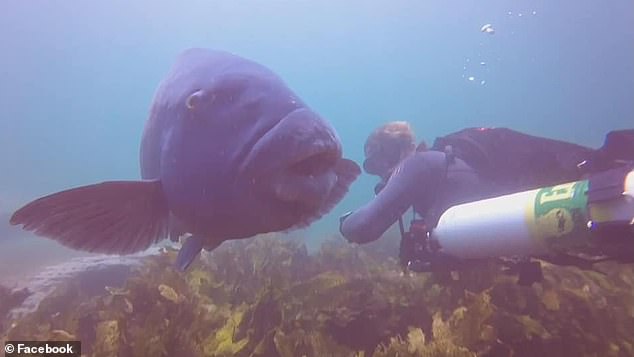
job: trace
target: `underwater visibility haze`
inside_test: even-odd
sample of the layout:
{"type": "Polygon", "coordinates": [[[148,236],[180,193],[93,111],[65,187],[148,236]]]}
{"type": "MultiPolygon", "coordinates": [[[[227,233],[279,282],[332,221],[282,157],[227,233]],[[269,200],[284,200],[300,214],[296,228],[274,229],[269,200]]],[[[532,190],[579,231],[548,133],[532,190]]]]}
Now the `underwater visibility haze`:
{"type": "MultiPolygon", "coordinates": [[[[81,340],[83,354],[91,356],[528,356],[541,355],[634,356],[634,267],[630,264],[603,263],[596,271],[544,264],[544,281],[523,287],[493,263],[460,272],[400,274],[397,226],[376,242],[359,246],[348,243],[339,233],[339,217],[373,199],[376,179],[359,172],[365,139],[376,127],[393,120],[407,120],[425,143],[467,127],[505,127],[529,134],[598,148],[609,131],[634,128],[634,3],[630,1],[393,1],[235,1],[131,2],[31,1],[3,0],[0,5],[0,331],[5,340],[81,340]],[[162,177],[173,181],[162,184],[168,197],[157,196],[161,212],[129,207],[97,223],[82,225],[70,215],[46,222],[42,215],[51,206],[27,206],[13,223],[29,223],[51,239],[39,237],[8,223],[14,212],[33,200],[57,192],[107,181],[136,182],[162,177]],[[144,252],[174,221],[166,207],[179,212],[181,230],[208,234],[180,250],[168,240],[144,252]],[[233,175],[240,163],[223,159],[247,157],[262,183],[255,201],[240,194],[252,177],[233,175]],[[122,227],[143,240],[133,250],[113,241],[109,251],[99,239],[122,227]],[[251,107],[230,101],[210,110],[205,99],[211,87],[215,93],[244,92],[251,107]],[[179,116],[194,120],[196,116],[224,118],[222,127],[186,126],[164,123],[179,116]],[[166,153],[180,163],[161,172],[155,158],[166,153]],[[203,188],[226,200],[213,202],[194,194],[203,188]],[[235,73],[234,81],[205,82],[219,73],[235,73]],[[211,207],[223,212],[212,221],[197,211],[211,207]],[[136,253],[127,257],[84,252],[104,253],[136,253]],[[218,69],[238,62],[235,72],[218,69]],[[219,243],[260,233],[258,237],[219,243]],[[308,158],[310,169],[298,168],[308,158]],[[198,256],[203,247],[216,248],[198,256]],[[256,117],[261,121],[235,120],[256,117]]],[[[90,220],[117,198],[132,198],[136,191],[107,191],[83,197],[83,217],[90,220]]],[[[148,194],[159,192],[160,184],[145,182],[148,194]]],[[[58,195],[67,208],[79,203],[58,195]]]]}

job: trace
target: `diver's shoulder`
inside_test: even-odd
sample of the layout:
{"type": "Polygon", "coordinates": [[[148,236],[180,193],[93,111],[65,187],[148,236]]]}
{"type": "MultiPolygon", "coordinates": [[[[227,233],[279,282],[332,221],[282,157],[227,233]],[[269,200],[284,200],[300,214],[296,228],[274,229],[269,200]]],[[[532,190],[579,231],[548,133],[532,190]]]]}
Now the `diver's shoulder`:
{"type": "Polygon", "coordinates": [[[411,165],[418,166],[422,168],[427,168],[439,166],[445,166],[447,158],[446,154],[444,152],[435,150],[428,150],[424,151],[415,152],[408,157],[405,161],[407,161],[407,165],[411,165]]]}
{"type": "Polygon", "coordinates": [[[421,165],[424,165],[425,167],[434,166],[439,166],[457,170],[473,170],[471,166],[467,162],[460,158],[455,156],[449,155],[443,151],[435,150],[428,150],[414,153],[410,159],[417,162],[421,165]]]}
{"type": "Polygon", "coordinates": [[[420,151],[414,152],[411,156],[411,157],[416,159],[417,160],[433,160],[444,159],[445,155],[445,153],[441,151],[437,150],[426,150],[424,151],[420,151]]]}

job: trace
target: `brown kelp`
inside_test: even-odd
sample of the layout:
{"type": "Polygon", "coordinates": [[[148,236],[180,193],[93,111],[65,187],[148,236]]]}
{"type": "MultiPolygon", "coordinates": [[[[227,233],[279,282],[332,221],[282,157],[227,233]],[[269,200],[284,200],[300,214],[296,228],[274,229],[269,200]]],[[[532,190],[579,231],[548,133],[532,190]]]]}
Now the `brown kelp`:
{"type": "Polygon", "coordinates": [[[69,281],[43,300],[36,311],[6,324],[5,340],[57,340],[80,339],[86,356],[351,356],[632,356],[634,352],[631,336],[634,329],[634,270],[632,266],[602,265],[603,273],[544,264],[544,281],[529,287],[516,285],[515,277],[504,274],[493,264],[451,274],[402,274],[395,259],[395,248],[387,237],[379,242],[360,247],[347,244],[335,238],[328,240],[316,254],[310,254],[301,242],[269,234],[252,240],[231,242],[201,257],[186,274],[172,268],[176,252],[168,250],[158,256],[146,257],[143,265],[134,269],[123,286],[105,288],[98,294],[85,292],[80,283],[69,281]]]}

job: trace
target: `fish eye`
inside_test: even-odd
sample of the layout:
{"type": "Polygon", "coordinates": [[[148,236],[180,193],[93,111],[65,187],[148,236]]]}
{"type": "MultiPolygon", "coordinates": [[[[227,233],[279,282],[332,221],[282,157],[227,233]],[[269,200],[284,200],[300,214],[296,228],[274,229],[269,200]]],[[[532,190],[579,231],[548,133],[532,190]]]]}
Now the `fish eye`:
{"type": "Polygon", "coordinates": [[[186,107],[191,110],[195,108],[201,102],[203,95],[203,91],[199,89],[200,90],[197,90],[188,97],[185,102],[186,107]]]}

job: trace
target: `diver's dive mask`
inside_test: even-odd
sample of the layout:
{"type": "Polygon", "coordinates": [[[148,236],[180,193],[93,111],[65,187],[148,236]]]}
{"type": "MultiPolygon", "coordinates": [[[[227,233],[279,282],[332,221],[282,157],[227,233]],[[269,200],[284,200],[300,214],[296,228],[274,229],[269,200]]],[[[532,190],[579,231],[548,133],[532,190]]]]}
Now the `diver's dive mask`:
{"type": "Polygon", "coordinates": [[[363,163],[363,169],[369,174],[380,176],[382,176],[393,168],[401,160],[401,149],[397,146],[379,146],[366,152],[366,158],[363,163]]]}

